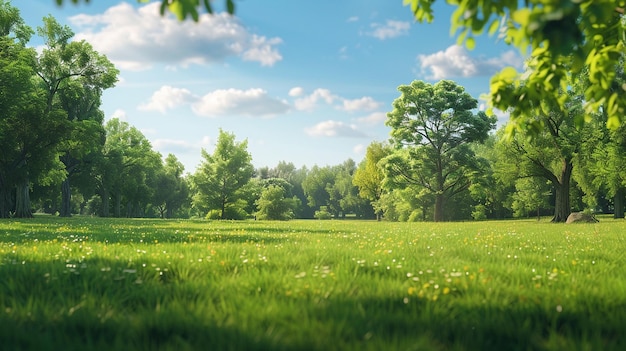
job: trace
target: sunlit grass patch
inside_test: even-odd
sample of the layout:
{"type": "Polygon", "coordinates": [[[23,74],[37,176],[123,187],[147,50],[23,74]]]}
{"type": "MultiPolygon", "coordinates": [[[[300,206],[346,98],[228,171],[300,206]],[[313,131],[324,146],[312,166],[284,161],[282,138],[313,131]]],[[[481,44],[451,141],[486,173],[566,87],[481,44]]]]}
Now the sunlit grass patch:
{"type": "Polygon", "coordinates": [[[625,342],[626,313],[625,222],[608,220],[588,225],[560,225],[531,221],[447,223],[396,223],[353,221],[297,221],[281,222],[177,221],[42,217],[31,220],[0,222],[0,338],[19,349],[154,349],[157,345],[164,349],[452,349],[471,350],[500,349],[621,349],[625,342]]]}

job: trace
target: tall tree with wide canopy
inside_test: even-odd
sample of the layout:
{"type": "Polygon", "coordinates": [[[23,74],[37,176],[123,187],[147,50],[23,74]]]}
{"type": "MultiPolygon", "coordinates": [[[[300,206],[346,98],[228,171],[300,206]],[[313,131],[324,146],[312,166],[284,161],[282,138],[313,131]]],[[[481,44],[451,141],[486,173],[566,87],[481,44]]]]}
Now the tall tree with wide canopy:
{"type": "Polygon", "coordinates": [[[30,202],[30,180],[49,181],[54,178],[49,176],[60,168],[55,148],[65,137],[64,115],[62,111],[46,109],[45,92],[34,82],[35,73],[36,51],[25,47],[33,31],[23,23],[18,11],[5,1],[0,1],[0,151],[0,217],[7,217],[12,210],[15,217],[32,217],[30,202]],[[15,202],[12,194],[15,189],[15,202]]]}
{"type": "Polygon", "coordinates": [[[251,156],[247,150],[247,140],[236,142],[234,134],[226,132],[220,129],[214,153],[210,154],[203,149],[202,154],[203,160],[193,177],[196,193],[193,198],[194,205],[207,211],[218,210],[220,219],[229,219],[229,207],[236,205],[241,196],[240,189],[250,181],[255,170],[251,162],[251,156]]]}
{"type": "Polygon", "coordinates": [[[74,35],[73,31],[69,27],[59,24],[53,16],[48,16],[43,19],[43,25],[37,28],[37,32],[44,40],[45,46],[38,58],[38,75],[47,94],[47,110],[51,110],[53,105],[57,105],[67,112],[69,131],[69,138],[61,147],[61,160],[65,166],[67,174],[61,186],[62,194],[61,201],[60,216],[67,217],[71,215],[70,210],[71,193],[70,180],[74,174],[81,171],[81,166],[90,153],[97,151],[97,142],[102,131],[103,114],[99,108],[103,91],[114,86],[119,72],[107,58],[93,50],[92,46],[85,41],[71,41],[74,35]]]}
{"type": "Polygon", "coordinates": [[[526,131],[519,132],[509,138],[503,138],[500,143],[502,148],[501,156],[496,166],[507,170],[500,173],[513,172],[514,178],[537,177],[543,178],[550,182],[554,190],[555,198],[555,204],[553,222],[565,222],[571,211],[570,196],[570,189],[575,160],[580,151],[584,135],[581,128],[576,127],[576,121],[584,116],[582,96],[576,96],[575,91],[563,92],[569,96],[567,104],[568,112],[564,112],[558,108],[551,109],[545,105],[533,107],[535,116],[530,123],[539,127],[534,132],[526,131]]]}
{"type": "Polygon", "coordinates": [[[397,184],[416,185],[425,189],[435,197],[434,221],[444,221],[444,202],[453,196],[468,189],[475,169],[474,154],[468,144],[484,141],[495,125],[495,117],[489,117],[481,112],[476,114],[471,111],[477,108],[477,101],[466,92],[464,88],[449,80],[443,80],[434,84],[430,84],[422,81],[414,81],[409,85],[401,85],[398,89],[402,95],[393,101],[393,111],[388,113],[386,124],[392,128],[391,141],[398,151],[384,159],[387,177],[394,178],[397,184]]]}
{"type": "Polygon", "coordinates": [[[15,167],[23,161],[15,148],[16,139],[17,135],[13,131],[19,111],[23,108],[24,96],[33,89],[32,80],[35,54],[34,50],[25,47],[33,30],[26,26],[17,9],[13,7],[7,2],[0,0],[0,146],[0,196],[0,218],[7,218],[14,207],[12,191],[15,186],[15,167]]]}

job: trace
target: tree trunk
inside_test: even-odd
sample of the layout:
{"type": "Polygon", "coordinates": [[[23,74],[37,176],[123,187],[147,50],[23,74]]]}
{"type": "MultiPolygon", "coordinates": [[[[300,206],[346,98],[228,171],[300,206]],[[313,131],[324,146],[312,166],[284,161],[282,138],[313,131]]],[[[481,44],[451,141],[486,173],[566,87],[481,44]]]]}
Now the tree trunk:
{"type": "Polygon", "coordinates": [[[31,209],[30,198],[30,190],[28,177],[26,177],[17,183],[16,199],[15,218],[32,218],[33,214],[31,209]]]}
{"type": "Polygon", "coordinates": [[[625,211],[624,200],[625,193],[624,188],[619,188],[616,192],[615,196],[614,197],[614,219],[622,219],[625,217],[624,214],[625,211]]]}
{"type": "Polygon", "coordinates": [[[554,216],[551,221],[554,222],[566,222],[567,218],[571,212],[570,199],[569,193],[571,176],[573,168],[573,165],[571,161],[565,161],[563,168],[561,172],[560,183],[553,184],[555,187],[555,209],[554,216]]]}
{"type": "Polygon", "coordinates": [[[71,217],[71,192],[69,176],[61,183],[61,206],[59,216],[62,217],[71,217]]]}
{"type": "Polygon", "coordinates": [[[434,219],[435,222],[442,222],[444,219],[443,215],[444,203],[445,199],[444,194],[436,194],[435,202],[434,219]]]}
{"type": "Polygon", "coordinates": [[[9,212],[12,206],[11,196],[11,192],[3,178],[0,175],[0,218],[9,218],[9,212]]]}
{"type": "Polygon", "coordinates": [[[109,200],[110,198],[108,190],[104,189],[102,192],[101,196],[102,204],[101,217],[109,217],[109,200]]]}
{"type": "Polygon", "coordinates": [[[173,210],[172,207],[173,207],[170,203],[166,202],[165,205],[165,218],[172,218],[173,214],[173,210]]]}
{"type": "Polygon", "coordinates": [[[121,217],[121,194],[119,193],[117,193],[113,196],[115,196],[114,213],[114,217],[119,218],[121,217]]]}

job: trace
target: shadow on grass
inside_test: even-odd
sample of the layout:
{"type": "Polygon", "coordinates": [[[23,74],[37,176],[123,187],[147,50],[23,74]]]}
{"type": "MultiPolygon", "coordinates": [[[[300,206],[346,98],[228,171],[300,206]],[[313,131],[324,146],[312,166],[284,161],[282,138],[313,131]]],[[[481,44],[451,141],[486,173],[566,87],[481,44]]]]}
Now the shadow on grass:
{"type": "Polygon", "coordinates": [[[319,300],[308,297],[265,296],[225,290],[208,277],[206,271],[184,271],[173,269],[164,275],[156,274],[154,269],[127,270],[126,262],[106,259],[86,259],[82,268],[60,262],[23,262],[17,257],[12,261],[3,260],[0,266],[0,336],[3,350],[347,350],[571,350],[581,349],[626,350],[626,302],[623,297],[615,301],[587,302],[581,307],[549,310],[535,303],[497,305],[488,301],[469,302],[461,297],[448,296],[436,302],[412,297],[405,301],[402,296],[381,298],[351,297],[338,294],[319,300]],[[246,304],[247,311],[233,310],[223,306],[229,299],[243,299],[255,300],[246,304]],[[284,308],[264,317],[257,317],[269,301],[284,308]]]}

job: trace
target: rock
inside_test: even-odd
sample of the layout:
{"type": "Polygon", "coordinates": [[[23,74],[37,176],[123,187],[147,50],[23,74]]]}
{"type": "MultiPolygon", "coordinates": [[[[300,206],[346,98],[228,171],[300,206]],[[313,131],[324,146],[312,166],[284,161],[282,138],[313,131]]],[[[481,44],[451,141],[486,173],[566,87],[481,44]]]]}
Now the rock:
{"type": "Polygon", "coordinates": [[[593,214],[586,213],[582,212],[572,212],[568,217],[566,221],[566,223],[593,223],[598,222],[598,221],[593,214]]]}

